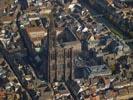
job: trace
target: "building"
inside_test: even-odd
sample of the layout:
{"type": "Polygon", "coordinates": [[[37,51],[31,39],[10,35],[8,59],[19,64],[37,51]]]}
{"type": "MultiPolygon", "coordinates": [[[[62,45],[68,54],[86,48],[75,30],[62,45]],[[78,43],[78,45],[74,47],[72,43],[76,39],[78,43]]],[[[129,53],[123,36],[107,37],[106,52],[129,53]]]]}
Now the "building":
{"type": "Polygon", "coordinates": [[[80,42],[76,41],[66,42],[59,44],[57,40],[57,37],[53,19],[52,14],[50,20],[50,25],[48,31],[48,59],[47,57],[48,61],[47,67],[45,67],[45,71],[47,72],[44,72],[45,79],[49,81],[47,82],[63,81],[68,80],[73,78],[73,73],[74,67],[73,58],[81,51],[81,47],[80,42]]]}
{"type": "Polygon", "coordinates": [[[20,83],[18,79],[11,68],[10,67],[10,66],[3,57],[3,56],[0,55],[0,82],[1,80],[0,85],[0,100],[2,100],[6,99],[11,100],[15,99],[16,100],[23,99],[27,98],[27,99],[31,100],[31,99],[20,83]]]}
{"type": "Polygon", "coordinates": [[[63,99],[68,100],[74,100],[73,97],[72,97],[70,92],[64,82],[61,82],[59,83],[56,82],[52,84],[52,86],[54,93],[54,98],[58,100],[58,99],[62,99],[61,100],[63,99]]]}
{"type": "Polygon", "coordinates": [[[129,0],[100,0],[102,1],[96,0],[83,0],[86,1],[89,5],[89,6],[96,10],[98,12],[104,15],[111,23],[117,27],[124,33],[123,35],[128,37],[128,38],[132,37],[132,28],[133,24],[132,26],[133,23],[131,19],[132,19],[132,6],[131,8],[132,2],[129,0]]]}
{"type": "Polygon", "coordinates": [[[35,48],[35,51],[40,52],[37,50],[40,50],[42,46],[44,37],[48,36],[47,35],[47,31],[43,29],[45,28],[38,27],[27,27],[26,29],[28,36],[33,44],[33,48],[35,48]]]}

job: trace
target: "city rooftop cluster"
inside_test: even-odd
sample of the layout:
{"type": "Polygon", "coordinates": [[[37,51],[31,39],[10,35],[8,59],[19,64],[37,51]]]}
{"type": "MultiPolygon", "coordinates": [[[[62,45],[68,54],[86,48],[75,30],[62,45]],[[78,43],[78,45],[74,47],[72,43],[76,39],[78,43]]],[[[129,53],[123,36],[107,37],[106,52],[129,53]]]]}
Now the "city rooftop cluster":
{"type": "Polygon", "coordinates": [[[132,39],[133,20],[133,16],[132,1],[124,0],[0,0],[0,100],[122,100],[133,99],[133,55],[132,40],[130,44],[124,39],[132,39]]]}

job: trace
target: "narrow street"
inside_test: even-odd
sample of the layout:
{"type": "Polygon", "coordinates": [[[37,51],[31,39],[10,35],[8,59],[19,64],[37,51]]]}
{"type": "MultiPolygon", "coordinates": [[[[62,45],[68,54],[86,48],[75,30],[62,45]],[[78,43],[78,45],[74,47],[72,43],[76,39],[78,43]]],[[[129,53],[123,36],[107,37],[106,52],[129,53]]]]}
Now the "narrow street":
{"type": "Polygon", "coordinates": [[[18,70],[15,68],[17,67],[14,63],[14,59],[12,59],[12,56],[5,50],[1,48],[0,49],[1,51],[3,56],[7,62],[10,66],[11,69],[19,81],[22,87],[27,91],[28,95],[28,97],[32,98],[31,95],[27,90],[24,85],[22,81],[22,79],[19,74],[18,70]]]}

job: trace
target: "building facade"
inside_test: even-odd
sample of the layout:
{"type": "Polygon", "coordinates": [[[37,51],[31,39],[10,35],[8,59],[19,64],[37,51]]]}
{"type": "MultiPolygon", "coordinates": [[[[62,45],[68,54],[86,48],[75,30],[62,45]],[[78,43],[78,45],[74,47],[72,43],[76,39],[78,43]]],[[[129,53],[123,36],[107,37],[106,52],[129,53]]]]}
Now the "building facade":
{"type": "Polygon", "coordinates": [[[78,54],[79,51],[80,53],[81,47],[80,42],[76,43],[75,42],[75,41],[71,43],[72,42],[64,43],[62,47],[57,41],[56,31],[55,28],[53,18],[51,18],[50,21],[50,26],[48,30],[48,59],[47,57],[48,61],[47,66],[45,74],[46,76],[46,80],[48,80],[48,82],[63,81],[68,80],[73,78],[74,63],[73,62],[74,57],[78,54]],[[77,45],[72,45],[74,43],[77,45]]]}

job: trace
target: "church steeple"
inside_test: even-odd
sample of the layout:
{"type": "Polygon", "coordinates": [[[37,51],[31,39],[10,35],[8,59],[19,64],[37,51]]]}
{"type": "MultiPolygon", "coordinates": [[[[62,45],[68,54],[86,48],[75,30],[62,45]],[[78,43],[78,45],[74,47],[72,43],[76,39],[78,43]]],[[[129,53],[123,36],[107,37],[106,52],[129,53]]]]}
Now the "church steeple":
{"type": "Polygon", "coordinates": [[[49,24],[48,33],[48,37],[49,47],[51,48],[56,46],[56,41],[57,43],[56,38],[56,33],[54,20],[53,15],[53,10],[52,10],[50,15],[49,16],[49,24]]]}
{"type": "Polygon", "coordinates": [[[56,72],[57,68],[57,59],[56,55],[57,57],[57,52],[56,48],[57,42],[56,33],[54,19],[53,14],[53,10],[52,10],[49,16],[49,21],[48,36],[48,77],[47,77],[49,82],[54,82],[52,81],[56,80],[57,72],[56,74],[57,70],[56,72]]]}
{"type": "Polygon", "coordinates": [[[47,74],[45,74],[45,76],[47,80],[47,81],[51,83],[51,82],[64,81],[70,79],[74,78],[73,77],[73,55],[72,51],[73,53],[72,47],[67,47],[65,48],[58,45],[57,44],[56,30],[54,20],[53,14],[54,12],[54,8],[49,16],[49,21],[48,36],[48,62],[47,66],[48,65],[46,70],[45,70],[47,74]]]}

